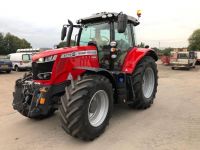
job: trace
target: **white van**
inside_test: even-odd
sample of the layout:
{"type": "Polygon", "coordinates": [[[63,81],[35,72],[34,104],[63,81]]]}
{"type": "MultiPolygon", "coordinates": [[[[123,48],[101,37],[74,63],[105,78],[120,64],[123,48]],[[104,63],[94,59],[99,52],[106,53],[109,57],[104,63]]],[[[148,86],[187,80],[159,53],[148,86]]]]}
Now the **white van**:
{"type": "Polygon", "coordinates": [[[195,68],[196,59],[195,52],[193,51],[190,51],[186,52],[171,52],[170,64],[172,65],[172,69],[174,70],[176,68],[186,68],[188,70],[191,68],[195,68]]]}
{"type": "Polygon", "coordinates": [[[16,71],[24,70],[27,69],[31,69],[32,67],[32,53],[12,53],[14,54],[9,54],[8,56],[13,65],[13,69],[16,71]]]}

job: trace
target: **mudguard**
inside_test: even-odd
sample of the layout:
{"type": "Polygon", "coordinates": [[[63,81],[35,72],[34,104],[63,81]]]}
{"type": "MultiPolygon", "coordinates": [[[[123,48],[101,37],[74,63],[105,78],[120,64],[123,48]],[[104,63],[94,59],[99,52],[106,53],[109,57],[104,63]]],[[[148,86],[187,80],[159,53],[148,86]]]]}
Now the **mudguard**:
{"type": "Polygon", "coordinates": [[[132,74],[135,69],[136,66],[139,61],[145,56],[149,56],[153,57],[156,62],[158,59],[158,57],[154,50],[150,49],[142,48],[138,48],[136,47],[134,48],[128,52],[128,53],[124,61],[123,67],[122,68],[122,72],[129,73],[127,74],[132,74]]]}
{"type": "Polygon", "coordinates": [[[91,74],[95,73],[96,74],[100,74],[106,76],[114,86],[115,84],[115,80],[114,79],[113,72],[111,72],[105,69],[101,68],[87,67],[75,67],[72,69],[79,70],[84,70],[86,74],[89,73],[90,74],[91,72],[91,74]]]}

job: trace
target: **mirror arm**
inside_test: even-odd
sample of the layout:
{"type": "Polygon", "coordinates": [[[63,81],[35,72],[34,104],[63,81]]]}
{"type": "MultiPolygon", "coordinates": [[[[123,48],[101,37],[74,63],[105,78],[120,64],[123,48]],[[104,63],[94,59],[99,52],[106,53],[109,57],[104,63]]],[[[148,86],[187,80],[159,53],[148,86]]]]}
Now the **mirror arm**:
{"type": "Polygon", "coordinates": [[[72,21],[68,20],[69,25],[70,25],[67,37],[67,45],[65,46],[69,47],[71,42],[71,38],[73,30],[73,25],[72,21]]]}
{"type": "Polygon", "coordinates": [[[78,34],[77,42],[77,46],[81,45],[80,44],[80,40],[82,31],[82,27],[80,27],[78,34]]]}

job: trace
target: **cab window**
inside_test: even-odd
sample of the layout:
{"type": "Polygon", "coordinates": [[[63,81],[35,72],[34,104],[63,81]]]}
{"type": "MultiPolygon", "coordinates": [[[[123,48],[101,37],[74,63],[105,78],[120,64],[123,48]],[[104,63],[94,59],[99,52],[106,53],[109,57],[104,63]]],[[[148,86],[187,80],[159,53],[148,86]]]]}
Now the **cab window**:
{"type": "Polygon", "coordinates": [[[6,59],[10,60],[10,55],[8,55],[7,54],[6,59]]]}
{"type": "Polygon", "coordinates": [[[114,24],[115,34],[115,41],[117,42],[117,46],[120,51],[126,51],[130,48],[133,47],[134,44],[133,43],[132,33],[131,28],[131,24],[128,24],[125,32],[123,33],[118,33],[117,27],[117,23],[114,24]]]}
{"type": "Polygon", "coordinates": [[[178,59],[188,59],[188,55],[185,53],[179,53],[178,55],[178,59]]]}
{"type": "Polygon", "coordinates": [[[88,42],[93,41],[95,41],[97,44],[98,50],[101,51],[105,45],[109,45],[110,39],[110,27],[109,23],[98,23],[94,24],[89,24],[84,26],[82,31],[80,41],[80,45],[88,45],[88,42]]]}

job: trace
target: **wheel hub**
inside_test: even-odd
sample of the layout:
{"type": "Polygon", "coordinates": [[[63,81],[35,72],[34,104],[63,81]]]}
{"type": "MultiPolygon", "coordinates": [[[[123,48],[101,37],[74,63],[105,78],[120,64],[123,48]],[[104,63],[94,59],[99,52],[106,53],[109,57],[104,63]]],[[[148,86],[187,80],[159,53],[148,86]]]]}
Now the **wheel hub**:
{"type": "Polygon", "coordinates": [[[89,104],[88,111],[88,117],[89,121],[92,126],[97,127],[101,125],[104,121],[106,117],[108,112],[109,102],[108,96],[106,92],[104,90],[100,90],[96,92],[92,97],[89,104]]]}
{"type": "Polygon", "coordinates": [[[145,98],[149,98],[151,97],[154,90],[155,82],[155,77],[154,72],[152,68],[149,67],[147,68],[146,69],[143,76],[143,82],[142,87],[143,93],[145,97],[145,98]]]}

